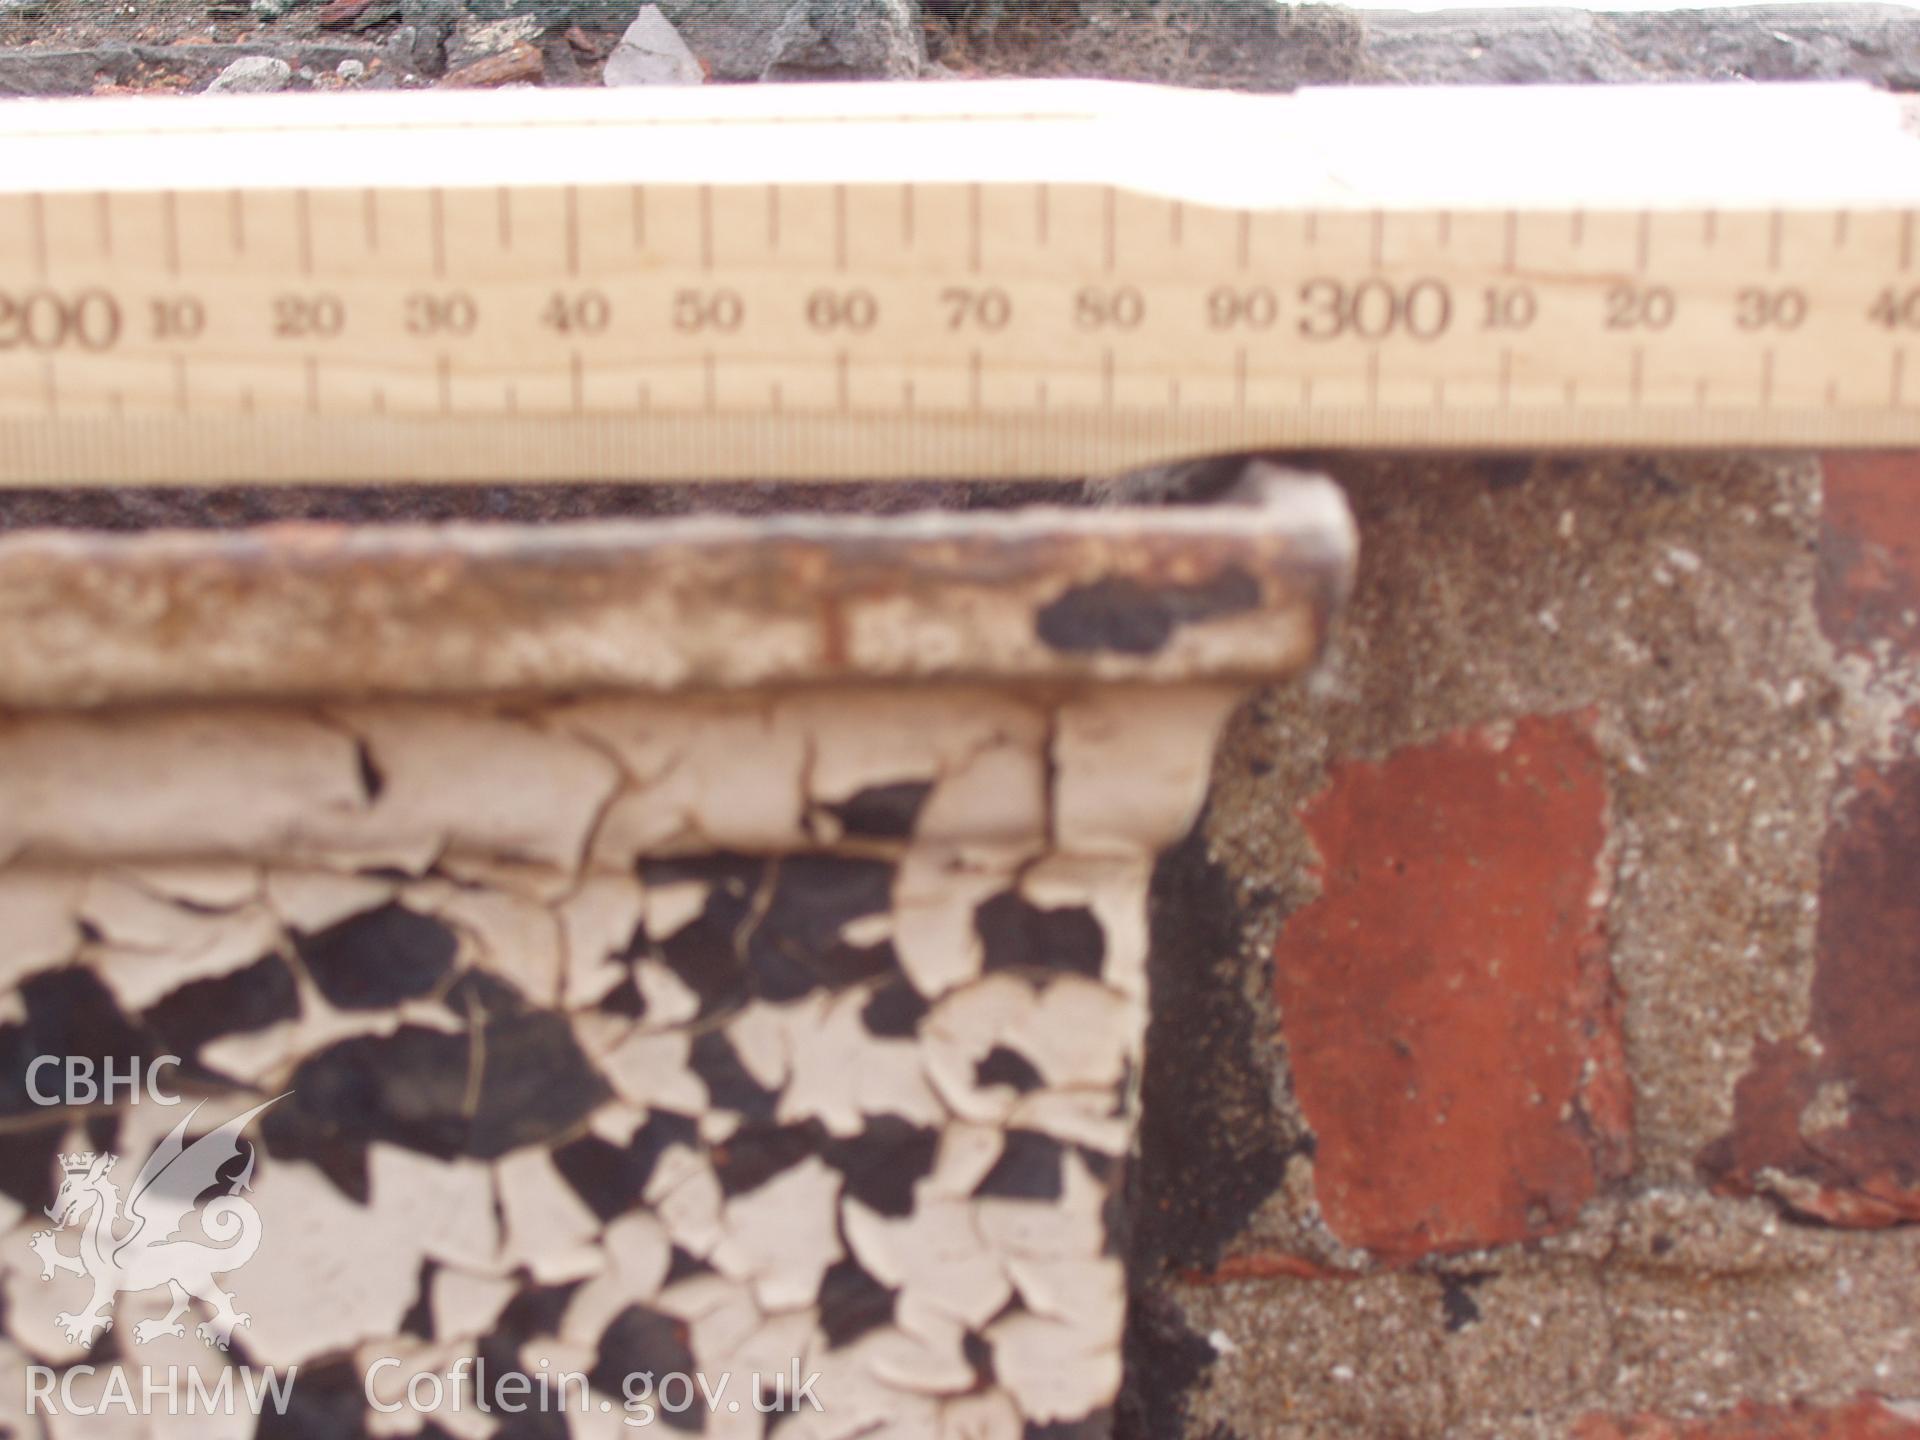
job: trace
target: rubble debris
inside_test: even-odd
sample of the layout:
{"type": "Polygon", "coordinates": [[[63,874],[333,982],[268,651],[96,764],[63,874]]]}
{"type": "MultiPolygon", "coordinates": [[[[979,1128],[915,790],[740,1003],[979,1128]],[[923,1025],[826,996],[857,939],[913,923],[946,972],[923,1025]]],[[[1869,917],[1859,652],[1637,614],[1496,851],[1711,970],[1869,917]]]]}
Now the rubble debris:
{"type": "Polygon", "coordinates": [[[698,85],[706,78],[700,62],[656,4],[643,6],[608,58],[603,77],[607,86],[698,85]]]}
{"type": "Polygon", "coordinates": [[[711,78],[718,81],[896,79],[917,77],[925,61],[924,39],[910,0],[786,0],[785,4],[754,0],[666,0],[661,10],[704,63],[711,78]]]}
{"type": "Polygon", "coordinates": [[[444,88],[488,88],[517,83],[540,83],[545,77],[545,62],[541,50],[531,43],[520,42],[508,50],[448,70],[438,83],[444,88]]]}
{"type": "Polygon", "coordinates": [[[284,60],[272,56],[254,55],[235,60],[219,73],[206,87],[206,93],[256,94],[277,92],[286,89],[292,78],[293,68],[284,60]]]}
{"type": "Polygon", "coordinates": [[[537,46],[545,29],[536,16],[521,16],[489,22],[479,22],[463,14],[456,20],[445,46],[446,63],[449,70],[461,69],[478,61],[507,53],[522,43],[537,46]]]}
{"type": "Polygon", "coordinates": [[[343,28],[354,24],[375,4],[377,0],[328,0],[316,17],[316,23],[323,28],[343,28]]]}

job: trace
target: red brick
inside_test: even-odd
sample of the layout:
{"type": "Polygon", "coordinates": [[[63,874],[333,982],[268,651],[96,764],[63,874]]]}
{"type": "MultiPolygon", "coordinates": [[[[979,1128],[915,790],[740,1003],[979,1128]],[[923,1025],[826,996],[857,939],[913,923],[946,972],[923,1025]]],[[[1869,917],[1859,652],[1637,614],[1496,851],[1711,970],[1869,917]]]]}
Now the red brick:
{"type": "Polygon", "coordinates": [[[1316,1138],[1316,1195],[1327,1223],[1340,1239],[1387,1259],[1522,1240],[1563,1227],[1604,1182],[1624,1174],[1629,1164],[1630,1108],[1616,1000],[1603,934],[1608,803],[1603,766],[1583,721],[1566,716],[1525,718],[1501,731],[1468,731],[1373,762],[1341,764],[1301,817],[1321,859],[1322,894],[1287,920],[1276,947],[1276,985],[1297,1100],[1316,1138]]]}
{"type": "Polygon", "coordinates": [[[1824,460],[1824,494],[1817,606],[1823,630],[1842,649],[1863,650],[1875,640],[1887,640],[1908,651],[1920,647],[1920,453],[1862,453],[1830,455],[1824,460]]]}
{"type": "Polygon", "coordinates": [[[1920,761],[1906,760],[1879,771],[1865,767],[1854,777],[1855,795],[1829,828],[1824,843],[1809,1035],[1758,1045],[1752,1067],[1736,1088],[1733,1130],[1704,1153],[1701,1166],[1723,1191],[1772,1193],[1795,1211],[1836,1225],[1873,1226],[1920,1219],[1920,957],[1920,761]],[[1805,1114],[1825,1088],[1845,1100],[1845,1123],[1831,1126],[1805,1114]]]}
{"type": "Polygon", "coordinates": [[[316,14],[316,22],[319,26],[329,28],[340,28],[353,24],[371,5],[374,0],[331,0],[316,14]]]}
{"type": "Polygon", "coordinates": [[[1873,1396],[1864,1396],[1848,1405],[1830,1408],[1743,1405],[1723,1415],[1705,1419],[1677,1420],[1644,1415],[1623,1419],[1589,1416],[1573,1426],[1572,1440],[1920,1440],[1920,1421],[1900,1415],[1873,1396]]]}
{"type": "Polygon", "coordinates": [[[531,43],[519,42],[509,49],[477,60],[447,72],[438,83],[441,88],[487,88],[511,83],[538,82],[544,79],[544,58],[541,51],[531,43]]]}
{"type": "MultiPolygon", "coordinates": [[[[1833,1224],[1868,1227],[1920,1219],[1920,951],[1920,759],[1857,766],[1823,840],[1814,980],[1807,1033],[1757,1045],[1752,1066],[1736,1088],[1733,1130],[1702,1152],[1701,1168],[1723,1192],[1770,1194],[1797,1213],[1833,1224]]],[[[1858,654],[1920,652],[1920,455],[1871,453],[1826,457],[1817,605],[1822,628],[1837,647],[1858,654]]]]}

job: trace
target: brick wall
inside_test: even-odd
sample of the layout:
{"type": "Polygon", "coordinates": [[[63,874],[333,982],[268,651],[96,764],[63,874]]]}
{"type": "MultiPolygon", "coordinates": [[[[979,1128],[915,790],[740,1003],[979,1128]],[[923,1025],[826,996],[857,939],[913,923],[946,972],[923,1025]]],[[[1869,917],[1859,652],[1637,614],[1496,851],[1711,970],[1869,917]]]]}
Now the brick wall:
{"type": "Polygon", "coordinates": [[[1148,1072],[1130,1410],[1136,1434],[1227,1438],[1537,1436],[1590,1440],[1920,1436],[1920,1156],[1920,458],[1335,461],[1362,524],[1362,583],[1322,673],[1246,708],[1224,746],[1203,831],[1162,867],[1156,923],[1160,996],[1148,1072]]]}

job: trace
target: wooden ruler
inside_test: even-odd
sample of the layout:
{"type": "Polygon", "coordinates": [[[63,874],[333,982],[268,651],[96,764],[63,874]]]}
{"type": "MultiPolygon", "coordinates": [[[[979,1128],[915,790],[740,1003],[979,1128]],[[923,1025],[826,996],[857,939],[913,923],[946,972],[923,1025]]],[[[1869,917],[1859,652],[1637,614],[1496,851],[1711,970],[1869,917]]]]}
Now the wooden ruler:
{"type": "Polygon", "coordinates": [[[1346,90],[1257,98],[1076,82],[15,103],[0,113],[0,482],[14,484],[1079,474],[1223,449],[1339,447],[1834,446],[1920,444],[1920,138],[1897,98],[1846,86],[1346,90]]]}

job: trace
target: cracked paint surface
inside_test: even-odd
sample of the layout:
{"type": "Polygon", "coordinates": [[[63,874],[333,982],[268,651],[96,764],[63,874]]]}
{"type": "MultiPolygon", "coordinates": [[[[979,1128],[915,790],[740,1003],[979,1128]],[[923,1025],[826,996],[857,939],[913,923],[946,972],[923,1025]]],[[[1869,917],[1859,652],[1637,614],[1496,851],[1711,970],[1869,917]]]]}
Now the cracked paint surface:
{"type": "MultiPolygon", "coordinates": [[[[174,707],[17,717],[0,726],[1,1068],[20,1075],[34,1055],[181,1056],[180,1089],[210,1103],[194,1134],[269,1096],[251,1197],[263,1223],[259,1252],[229,1280],[250,1318],[225,1357],[164,1336],[136,1348],[132,1325],[165,1309],[165,1295],[122,1295],[112,1332],[91,1351],[65,1338],[51,1316],[75,1297],[42,1282],[29,1242],[70,1151],[146,1156],[183,1112],[147,1104],[44,1111],[11,1084],[0,1095],[0,1284],[11,1360],[64,1367],[83,1362],[301,1367],[288,1422],[325,1434],[536,1434],[481,1413],[372,1413],[360,1386],[378,1359],[380,1397],[471,1356],[499,1371],[579,1370],[613,1412],[570,1413],[536,1433],[618,1434],[623,1377],[638,1372],[820,1373],[819,1403],[781,1422],[782,1437],[1102,1435],[1118,1383],[1125,1286],[1117,1224],[1145,1019],[1145,890],[1155,853],[1187,828],[1203,799],[1212,737],[1235,692],[1199,685],[1060,693],[950,686],[805,690],[771,696],[174,707]]],[[[748,1406],[693,1416],[711,1436],[764,1434],[765,1418],[748,1406]]]]}

